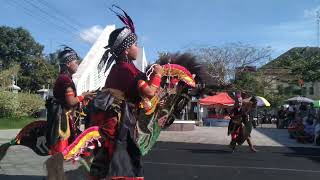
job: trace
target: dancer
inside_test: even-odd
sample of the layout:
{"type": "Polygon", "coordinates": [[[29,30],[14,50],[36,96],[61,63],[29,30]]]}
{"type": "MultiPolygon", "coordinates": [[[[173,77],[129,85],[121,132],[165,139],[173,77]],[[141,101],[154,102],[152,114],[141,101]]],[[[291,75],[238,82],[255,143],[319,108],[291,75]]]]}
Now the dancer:
{"type": "Polygon", "coordinates": [[[53,88],[53,92],[54,98],[49,99],[47,102],[47,108],[48,112],[47,119],[48,124],[47,127],[47,144],[50,149],[50,154],[54,154],[58,152],[62,152],[73,140],[80,131],[78,126],[79,125],[79,116],[75,115],[77,110],[79,113],[79,105],[85,100],[93,99],[94,93],[89,92],[85,92],[78,96],[77,95],[75,85],[72,79],[72,74],[76,73],[80,59],[76,52],[72,48],[68,47],[64,47],[62,51],[60,51],[58,56],[60,63],[60,73],[55,83],[53,88]]]}
{"type": "Polygon", "coordinates": [[[244,104],[242,98],[240,94],[237,94],[236,99],[235,107],[232,109],[230,117],[231,117],[228,128],[228,135],[232,134],[231,135],[231,139],[230,146],[233,152],[235,149],[237,144],[242,145],[244,141],[247,141],[249,147],[252,152],[257,152],[252,143],[251,136],[252,126],[252,122],[249,121],[248,115],[251,110],[256,106],[256,101],[254,97],[251,97],[249,101],[244,104]]]}
{"type": "MultiPolygon", "coordinates": [[[[142,97],[150,100],[155,94],[160,85],[163,70],[160,65],[154,66],[154,72],[152,73],[150,81],[147,81],[143,73],[137,69],[133,63],[136,59],[138,54],[137,39],[134,25],[130,17],[123,10],[116,6],[112,6],[123,12],[123,15],[112,10],[127,26],[114,30],[110,35],[108,45],[105,53],[99,65],[101,71],[106,64],[106,70],[114,63],[106,81],[103,90],[99,93],[94,101],[94,105],[98,110],[91,116],[92,126],[99,126],[105,141],[103,147],[99,149],[94,158],[90,171],[91,179],[101,179],[107,176],[113,179],[121,178],[124,179],[143,179],[143,173],[141,161],[141,154],[136,143],[136,122],[135,113],[138,109],[139,103],[142,97]]],[[[143,106],[149,108],[148,103],[143,106]]]]}

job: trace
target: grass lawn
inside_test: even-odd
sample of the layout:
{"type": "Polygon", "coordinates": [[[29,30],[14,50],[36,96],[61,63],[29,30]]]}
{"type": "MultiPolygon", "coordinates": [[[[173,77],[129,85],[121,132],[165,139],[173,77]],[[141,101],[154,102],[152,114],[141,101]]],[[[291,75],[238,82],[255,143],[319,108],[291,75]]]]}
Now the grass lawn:
{"type": "Polygon", "coordinates": [[[35,121],[35,118],[31,117],[18,117],[20,118],[14,117],[7,117],[3,118],[0,118],[0,129],[20,129],[22,128],[29,123],[35,121]]]}

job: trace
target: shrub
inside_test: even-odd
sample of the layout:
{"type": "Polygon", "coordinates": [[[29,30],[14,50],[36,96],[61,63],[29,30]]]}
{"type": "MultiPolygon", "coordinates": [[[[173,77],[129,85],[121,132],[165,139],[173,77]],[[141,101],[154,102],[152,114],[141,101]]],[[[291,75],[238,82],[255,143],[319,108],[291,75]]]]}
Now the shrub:
{"type": "Polygon", "coordinates": [[[8,117],[15,116],[16,113],[19,108],[19,102],[17,100],[17,94],[16,94],[9,92],[0,90],[0,117],[8,117]]]}
{"type": "Polygon", "coordinates": [[[30,116],[37,112],[45,107],[45,102],[40,96],[36,94],[20,93],[18,94],[19,106],[19,110],[17,111],[19,114],[19,116],[30,116]]]}
{"type": "Polygon", "coordinates": [[[14,93],[6,91],[1,91],[0,89],[0,117],[14,117],[30,116],[44,107],[45,102],[41,98],[41,97],[35,94],[21,93],[14,93]]]}

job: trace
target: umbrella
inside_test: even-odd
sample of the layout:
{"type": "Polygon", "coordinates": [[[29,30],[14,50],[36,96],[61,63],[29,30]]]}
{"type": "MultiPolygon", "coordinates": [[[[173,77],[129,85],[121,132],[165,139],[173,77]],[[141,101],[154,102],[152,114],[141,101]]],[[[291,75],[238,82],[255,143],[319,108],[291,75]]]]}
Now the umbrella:
{"type": "Polygon", "coordinates": [[[317,100],[313,102],[314,107],[316,108],[320,108],[320,100],[317,100]]]}
{"type": "Polygon", "coordinates": [[[218,105],[229,106],[233,106],[235,102],[227,93],[223,92],[213,96],[209,96],[204,98],[199,101],[201,105],[216,105],[220,106],[218,105]]]}
{"type": "Polygon", "coordinates": [[[263,97],[259,96],[255,96],[255,97],[257,101],[257,106],[264,106],[269,107],[271,104],[263,97]]]}
{"type": "Polygon", "coordinates": [[[294,97],[286,100],[286,102],[291,102],[306,103],[312,103],[315,101],[313,100],[305,97],[297,96],[299,97],[294,97]]]}

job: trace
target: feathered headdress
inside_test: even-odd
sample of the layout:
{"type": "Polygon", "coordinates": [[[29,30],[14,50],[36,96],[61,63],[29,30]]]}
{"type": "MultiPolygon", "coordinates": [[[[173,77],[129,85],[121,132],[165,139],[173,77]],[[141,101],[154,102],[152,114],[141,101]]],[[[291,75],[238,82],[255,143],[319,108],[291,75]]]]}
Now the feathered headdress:
{"type": "Polygon", "coordinates": [[[122,11],[124,15],[121,14],[117,12],[111,8],[108,8],[113,12],[114,12],[121,21],[128,27],[129,27],[133,34],[134,32],[135,34],[135,27],[133,22],[131,18],[124,10],[119,7],[115,5],[112,5],[112,7],[114,7],[122,11]]]}
{"type": "Polygon", "coordinates": [[[106,51],[102,57],[100,62],[98,66],[98,70],[101,71],[106,64],[105,72],[106,71],[107,71],[113,63],[119,56],[122,52],[133,45],[137,40],[137,36],[135,33],[135,27],[133,22],[129,15],[122,9],[119,7],[113,4],[112,8],[108,8],[115,13],[118,18],[126,25],[125,27],[114,30],[110,35],[109,39],[108,46],[105,47],[106,51]],[[116,12],[113,8],[119,9],[123,14],[116,12]]]}

